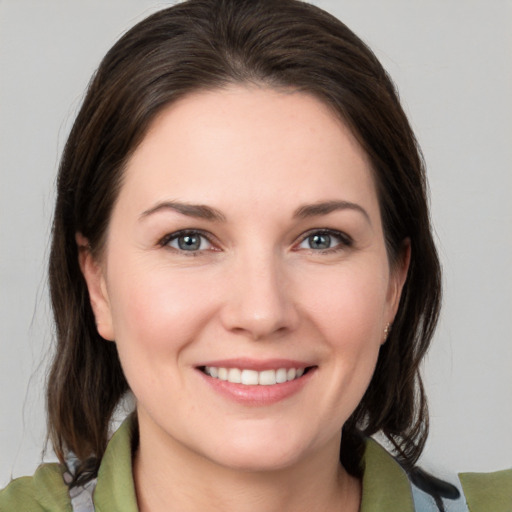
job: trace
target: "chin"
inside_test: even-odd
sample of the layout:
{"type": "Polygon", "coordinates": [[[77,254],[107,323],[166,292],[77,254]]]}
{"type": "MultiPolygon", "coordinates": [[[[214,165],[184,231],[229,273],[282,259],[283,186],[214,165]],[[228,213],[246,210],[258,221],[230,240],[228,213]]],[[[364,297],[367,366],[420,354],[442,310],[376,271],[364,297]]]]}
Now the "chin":
{"type": "Polygon", "coordinates": [[[302,458],[307,457],[309,443],[296,439],[291,438],[289,432],[278,436],[273,433],[267,436],[261,434],[236,436],[227,436],[218,448],[214,450],[214,456],[209,458],[216,463],[222,466],[244,472],[265,472],[282,470],[296,465],[302,458]]]}
{"type": "Polygon", "coordinates": [[[234,452],[230,450],[222,454],[222,460],[217,459],[213,461],[217,464],[233,470],[250,473],[264,473],[284,470],[295,465],[300,459],[297,453],[272,453],[268,447],[263,454],[261,450],[257,451],[248,450],[244,452],[234,452]]]}

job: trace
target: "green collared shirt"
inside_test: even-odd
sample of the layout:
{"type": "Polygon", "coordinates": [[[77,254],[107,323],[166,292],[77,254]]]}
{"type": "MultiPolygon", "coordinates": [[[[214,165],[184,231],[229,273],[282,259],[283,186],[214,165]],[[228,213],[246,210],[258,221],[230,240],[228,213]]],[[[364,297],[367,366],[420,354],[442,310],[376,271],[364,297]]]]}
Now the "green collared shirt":
{"type": "MultiPolygon", "coordinates": [[[[138,512],[132,472],[132,446],[133,422],[127,420],[120,427],[110,441],[101,463],[94,495],[95,512],[138,512]]],[[[365,458],[365,471],[363,476],[361,512],[414,512],[414,506],[410,483],[404,471],[388,452],[373,440],[369,440],[366,447],[365,458]]],[[[58,464],[44,464],[38,468],[34,476],[15,479],[4,490],[0,491],[0,512],[71,512],[71,505],[67,487],[63,479],[64,468],[58,464]]],[[[469,473],[460,475],[470,512],[512,512],[512,469],[493,473],[481,474],[469,473]]]]}

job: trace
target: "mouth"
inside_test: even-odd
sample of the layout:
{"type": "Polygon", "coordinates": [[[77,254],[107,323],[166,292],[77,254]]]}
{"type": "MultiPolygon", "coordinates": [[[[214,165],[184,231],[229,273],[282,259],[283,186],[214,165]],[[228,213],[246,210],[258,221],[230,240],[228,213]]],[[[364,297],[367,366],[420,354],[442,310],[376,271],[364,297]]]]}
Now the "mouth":
{"type": "Polygon", "coordinates": [[[267,369],[260,371],[245,368],[206,366],[201,366],[198,369],[211,378],[235,384],[241,384],[247,386],[273,386],[277,384],[284,384],[301,378],[314,368],[313,366],[305,367],[300,367],[267,369]]]}

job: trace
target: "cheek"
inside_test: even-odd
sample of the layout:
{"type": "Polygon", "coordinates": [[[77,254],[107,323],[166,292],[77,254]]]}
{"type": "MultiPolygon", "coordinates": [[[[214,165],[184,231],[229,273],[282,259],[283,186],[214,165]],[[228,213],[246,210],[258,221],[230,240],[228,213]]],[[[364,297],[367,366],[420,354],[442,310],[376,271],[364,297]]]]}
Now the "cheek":
{"type": "Polygon", "coordinates": [[[181,369],[187,366],[187,348],[200,338],[204,324],[211,315],[212,304],[208,297],[198,295],[201,279],[193,279],[178,272],[170,272],[168,268],[143,268],[139,265],[131,270],[126,265],[125,269],[111,274],[110,288],[113,292],[111,306],[114,326],[115,340],[122,367],[130,388],[136,397],[139,405],[145,408],[153,415],[158,416],[162,404],[171,403],[176,407],[189,411],[194,405],[183,401],[187,394],[187,382],[181,369]]]}
{"type": "Polygon", "coordinates": [[[307,308],[328,339],[335,345],[342,345],[349,349],[352,344],[354,350],[358,350],[369,344],[381,343],[381,325],[385,316],[387,305],[387,285],[388,281],[385,268],[382,272],[379,266],[375,265],[372,272],[356,266],[351,266],[329,274],[324,280],[316,279],[307,286],[308,292],[303,294],[308,304],[307,308]]]}
{"type": "Polygon", "coordinates": [[[360,401],[369,384],[375,368],[383,338],[382,328],[386,309],[387,279],[385,272],[369,272],[364,269],[353,267],[331,275],[331,279],[322,286],[309,287],[311,291],[308,296],[310,316],[327,350],[328,355],[325,360],[332,376],[325,394],[326,407],[336,412],[334,417],[347,419],[360,401]]]}
{"type": "Polygon", "coordinates": [[[116,339],[120,353],[156,360],[162,356],[178,358],[181,349],[194,340],[205,321],[211,316],[212,302],[200,294],[202,280],[162,268],[153,268],[147,269],[138,267],[131,272],[117,272],[113,275],[110,283],[111,295],[111,308],[116,339]]]}

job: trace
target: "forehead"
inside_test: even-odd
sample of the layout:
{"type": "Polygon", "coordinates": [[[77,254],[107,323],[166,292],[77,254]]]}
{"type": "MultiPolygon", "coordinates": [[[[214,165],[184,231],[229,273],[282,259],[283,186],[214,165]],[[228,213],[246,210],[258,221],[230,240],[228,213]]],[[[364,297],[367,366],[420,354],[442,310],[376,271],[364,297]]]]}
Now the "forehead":
{"type": "Polygon", "coordinates": [[[280,206],[284,208],[288,202],[313,202],[322,200],[341,199],[333,196],[341,194],[345,200],[377,200],[372,172],[367,156],[345,124],[323,103],[315,97],[305,93],[257,87],[231,86],[225,89],[198,92],[185,97],[165,108],[155,119],[143,140],[127,164],[123,190],[132,195],[131,202],[149,202],[161,195],[163,199],[173,199],[220,202],[237,198],[250,202],[279,199],[280,206]]]}

